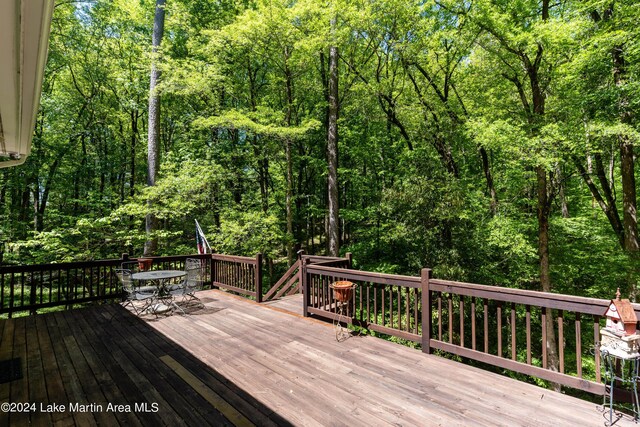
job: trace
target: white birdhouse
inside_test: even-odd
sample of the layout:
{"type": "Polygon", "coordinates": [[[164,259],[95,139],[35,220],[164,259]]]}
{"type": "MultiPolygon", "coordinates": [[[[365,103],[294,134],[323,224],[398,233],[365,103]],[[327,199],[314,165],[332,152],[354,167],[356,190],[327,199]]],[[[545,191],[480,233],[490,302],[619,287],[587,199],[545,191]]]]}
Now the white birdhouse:
{"type": "Polygon", "coordinates": [[[620,299],[620,292],[618,288],[616,295],[616,299],[611,300],[608,308],[605,314],[606,318],[606,329],[616,334],[623,335],[632,335],[636,333],[636,326],[638,319],[631,303],[628,299],[620,299]]]}
{"type": "Polygon", "coordinates": [[[614,356],[625,359],[638,357],[640,354],[640,336],[636,332],[637,318],[633,307],[631,303],[628,299],[621,300],[619,288],[616,294],[616,299],[610,301],[609,305],[605,314],[606,318],[606,327],[601,330],[601,337],[600,350],[614,356]]]}

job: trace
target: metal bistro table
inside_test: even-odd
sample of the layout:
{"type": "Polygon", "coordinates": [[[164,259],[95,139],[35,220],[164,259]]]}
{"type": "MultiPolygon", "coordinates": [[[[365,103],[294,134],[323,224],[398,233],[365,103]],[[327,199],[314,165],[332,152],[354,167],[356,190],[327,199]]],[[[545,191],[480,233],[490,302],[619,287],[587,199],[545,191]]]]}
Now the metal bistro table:
{"type": "Polygon", "coordinates": [[[150,309],[154,314],[165,312],[174,309],[182,310],[173,300],[172,295],[167,285],[170,280],[186,276],[186,272],[181,270],[154,270],[152,271],[139,272],[131,275],[132,280],[143,282],[151,282],[158,288],[158,298],[161,302],[153,305],[150,309]]]}

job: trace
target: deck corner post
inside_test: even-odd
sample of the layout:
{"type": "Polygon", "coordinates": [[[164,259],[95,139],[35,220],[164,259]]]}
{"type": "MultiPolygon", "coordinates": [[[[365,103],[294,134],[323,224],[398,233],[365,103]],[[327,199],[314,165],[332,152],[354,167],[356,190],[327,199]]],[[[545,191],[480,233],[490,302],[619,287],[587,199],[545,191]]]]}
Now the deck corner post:
{"type": "Polygon", "coordinates": [[[421,343],[422,347],[422,353],[431,354],[430,342],[431,336],[432,309],[431,304],[431,294],[429,284],[431,274],[431,270],[427,268],[423,268],[421,271],[421,287],[422,311],[421,315],[422,331],[422,339],[421,343]]]}
{"type": "Polygon", "coordinates": [[[262,279],[263,281],[262,258],[263,256],[261,252],[256,255],[256,265],[255,282],[256,302],[261,303],[262,301],[262,279]]]}
{"type": "Polygon", "coordinates": [[[310,296],[309,288],[309,284],[307,272],[307,264],[309,260],[305,258],[300,260],[300,275],[302,283],[303,301],[303,317],[309,317],[308,309],[309,303],[309,294],[310,296]]]}
{"type": "Polygon", "coordinates": [[[214,286],[215,278],[215,268],[214,255],[215,254],[211,253],[208,258],[209,258],[209,263],[210,283],[210,289],[215,289],[216,287],[214,286]]]}
{"type": "Polygon", "coordinates": [[[125,253],[121,254],[121,261],[124,262],[128,261],[129,259],[129,255],[128,253],[125,253]]]}
{"type": "Polygon", "coordinates": [[[213,253],[210,255],[211,259],[210,261],[211,265],[210,267],[211,271],[211,289],[217,289],[217,286],[215,286],[216,278],[216,271],[215,254],[213,253]]]}
{"type": "Polygon", "coordinates": [[[347,252],[345,255],[347,260],[348,260],[348,269],[352,269],[352,265],[353,256],[351,252],[347,252]]]}

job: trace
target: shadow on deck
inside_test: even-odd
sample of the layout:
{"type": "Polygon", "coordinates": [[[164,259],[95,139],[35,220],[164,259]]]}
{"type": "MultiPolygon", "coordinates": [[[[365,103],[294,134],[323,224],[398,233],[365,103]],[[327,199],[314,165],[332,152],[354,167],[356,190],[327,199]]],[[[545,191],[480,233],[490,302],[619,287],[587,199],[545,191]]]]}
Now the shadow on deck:
{"type": "MultiPolygon", "coordinates": [[[[140,319],[117,304],[0,321],[0,360],[21,358],[22,378],[0,384],[0,402],[36,404],[35,411],[0,413],[0,425],[254,425],[338,425],[361,426],[390,425],[548,425],[602,426],[605,420],[597,405],[372,337],[354,337],[338,344],[331,324],[286,313],[287,307],[261,305],[216,290],[199,293],[206,307],[188,315],[140,319]],[[53,404],[64,405],[64,410],[44,413],[41,409],[53,404]],[[110,410],[109,405],[124,405],[110,410]]],[[[615,425],[632,424],[625,417],[615,425]]]]}

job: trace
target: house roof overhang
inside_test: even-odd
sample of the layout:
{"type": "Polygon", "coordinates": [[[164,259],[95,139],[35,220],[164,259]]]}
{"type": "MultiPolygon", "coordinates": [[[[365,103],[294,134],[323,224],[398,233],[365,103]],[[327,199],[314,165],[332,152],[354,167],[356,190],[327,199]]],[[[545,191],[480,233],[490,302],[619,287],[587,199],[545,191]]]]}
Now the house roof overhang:
{"type": "Polygon", "coordinates": [[[39,104],[48,47],[51,19],[54,7],[54,0],[1,0],[0,5],[0,168],[22,164],[30,153],[32,136],[39,104]]]}

